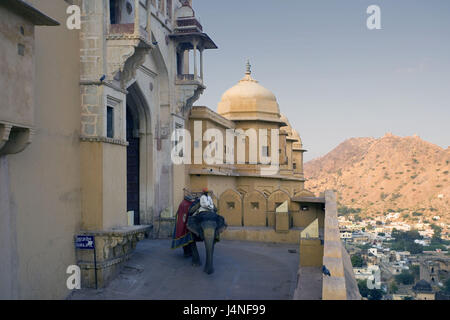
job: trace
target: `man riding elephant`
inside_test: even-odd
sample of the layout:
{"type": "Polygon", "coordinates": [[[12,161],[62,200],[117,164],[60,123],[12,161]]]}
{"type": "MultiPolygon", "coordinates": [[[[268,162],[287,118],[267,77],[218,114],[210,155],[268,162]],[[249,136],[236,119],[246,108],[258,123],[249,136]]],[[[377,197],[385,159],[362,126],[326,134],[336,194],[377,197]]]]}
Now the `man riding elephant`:
{"type": "Polygon", "coordinates": [[[214,211],[215,207],[212,199],[208,192],[208,188],[203,188],[202,192],[203,192],[202,196],[200,198],[200,208],[197,212],[214,211]]]}
{"type": "Polygon", "coordinates": [[[214,245],[219,239],[219,234],[225,230],[227,226],[223,217],[218,215],[212,199],[207,188],[204,188],[200,199],[193,202],[189,208],[186,227],[192,234],[192,240],[184,246],[185,256],[192,255],[192,264],[195,266],[200,266],[201,262],[196,245],[196,241],[205,241],[206,261],[204,271],[208,274],[214,273],[213,262],[214,245]]]}

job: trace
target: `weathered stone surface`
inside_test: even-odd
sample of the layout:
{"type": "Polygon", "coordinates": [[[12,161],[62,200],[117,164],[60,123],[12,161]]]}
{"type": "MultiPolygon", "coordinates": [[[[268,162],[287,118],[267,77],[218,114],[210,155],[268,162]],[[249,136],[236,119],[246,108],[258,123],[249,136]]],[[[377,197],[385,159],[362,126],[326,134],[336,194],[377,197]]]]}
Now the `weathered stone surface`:
{"type": "Polygon", "coordinates": [[[346,292],[345,289],[345,278],[343,277],[333,277],[323,276],[322,299],[323,300],[346,300],[347,298],[346,292]]]}
{"type": "MultiPolygon", "coordinates": [[[[222,300],[244,300],[291,299],[294,291],[298,264],[298,255],[288,252],[295,249],[296,245],[244,242],[222,240],[216,244],[214,254],[215,273],[209,276],[204,273],[202,268],[192,266],[192,260],[183,258],[183,249],[169,250],[171,240],[155,240],[145,239],[139,243],[132,258],[126,262],[124,267],[117,277],[105,288],[101,290],[83,289],[74,291],[70,299],[81,299],[85,300],[96,299],[145,299],[222,300]],[[185,290],[180,290],[180,282],[183,288],[190,288],[185,290]]],[[[199,243],[198,250],[201,258],[204,262],[205,252],[203,244],[199,243]]]]}
{"type": "Polygon", "coordinates": [[[301,237],[302,239],[315,238],[319,238],[319,232],[318,219],[316,219],[305,229],[301,232],[301,237]]]}
{"type": "Polygon", "coordinates": [[[331,277],[344,277],[344,270],[342,260],[342,258],[324,256],[323,259],[323,265],[330,271],[331,277]]]}
{"type": "Polygon", "coordinates": [[[340,240],[336,241],[334,241],[326,239],[324,247],[324,256],[327,257],[337,258],[341,259],[342,257],[342,245],[340,240]]]}
{"type": "Polygon", "coordinates": [[[229,240],[250,241],[263,242],[282,243],[299,244],[300,234],[301,230],[297,229],[291,229],[286,233],[277,233],[274,228],[268,227],[229,227],[221,234],[221,238],[229,240]]]}
{"type": "Polygon", "coordinates": [[[143,240],[150,230],[150,226],[132,226],[130,227],[124,227],[103,231],[98,231],[80,232],[81,235],[90,235],[95,236],[96,258],[96,266],[94,262],[93,250],[83,250],[77,249],[78,264],[81,269],[82,287],[87,288],[95,288],[95,273],[97,273],[97,286],[100,288],[108,284],[108,282],[116,276],[125,261],[129,260],[135,249],[138,241],[143,240]]]}

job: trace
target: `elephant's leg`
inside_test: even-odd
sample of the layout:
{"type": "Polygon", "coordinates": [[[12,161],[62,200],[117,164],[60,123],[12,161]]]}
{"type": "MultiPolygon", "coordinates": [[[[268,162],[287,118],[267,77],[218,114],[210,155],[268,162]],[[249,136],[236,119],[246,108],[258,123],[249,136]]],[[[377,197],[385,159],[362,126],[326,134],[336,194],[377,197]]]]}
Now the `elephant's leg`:
{"type": "Polygon", "coordinates": [[[211,274],[214,272],[213,261],[214,246],[215,236],[215,225],[210,224],[206,224],[203,229],[205,246],[206,256],[206,262],[204,270],[207,274],[211,274]]]}
{"type": "Polygon", "coordinates": [[[192,265],[195,266],[200,266],[201,264],[201,262],[199,254],[197,249],[196,242],[194,242],[189,245],[191,247],[192,257],[192,265]]]}
{"type": "Polygon", "coordinates": [[[190,244],[188,245],[187,245],[183,247],[184,255],[185,258],[193,256],[192,255],[192,249],[190,244]]]}

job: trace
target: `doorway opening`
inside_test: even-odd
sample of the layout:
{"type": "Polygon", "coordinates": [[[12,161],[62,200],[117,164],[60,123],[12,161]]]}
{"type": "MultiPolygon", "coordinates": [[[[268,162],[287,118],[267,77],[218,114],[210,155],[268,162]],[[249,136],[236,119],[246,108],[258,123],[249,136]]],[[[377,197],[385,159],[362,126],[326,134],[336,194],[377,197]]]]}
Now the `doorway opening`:
{"type": "Polygon", "coordinates": [[[133,109],[127,104],[126,111],[126,137],[129,144],[127,148],[127,211],[134,211],[134,225],[140,225],[140,149],[139,126],[139,122],[135,120],[139,117],[133,113],[133,109]]]}

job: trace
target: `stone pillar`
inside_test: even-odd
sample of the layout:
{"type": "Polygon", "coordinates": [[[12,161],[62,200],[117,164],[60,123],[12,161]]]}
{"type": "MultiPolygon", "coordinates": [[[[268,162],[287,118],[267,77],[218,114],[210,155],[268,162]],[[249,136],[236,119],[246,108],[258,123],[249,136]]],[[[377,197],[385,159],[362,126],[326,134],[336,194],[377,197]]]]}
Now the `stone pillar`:
{"type": "Polygon", "coordinates": [[[184,50],[183,53],[184,57],[183,62],[183,74],[189,74],[189,50],[184,50]]]}
{"type": "Polygon", "coordinates": [[[198,76],[197,61],[197,42],[194,42],[194,53],[193,57],[194,61],[194,80],[197,80],[198,76]]]}
{"type": "Polygon", "coordinates": [[[203,83],[204,75],[203,58],[203,49],[204,51],[203,47],[200,51],[200,77],[202,80],[203,83]]]}

